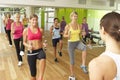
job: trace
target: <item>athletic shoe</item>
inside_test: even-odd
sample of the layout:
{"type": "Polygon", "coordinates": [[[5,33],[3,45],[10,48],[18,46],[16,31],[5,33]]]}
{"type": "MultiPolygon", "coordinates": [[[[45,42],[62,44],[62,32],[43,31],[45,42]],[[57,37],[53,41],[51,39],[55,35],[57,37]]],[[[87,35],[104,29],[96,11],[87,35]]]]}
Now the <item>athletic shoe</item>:
{"type": "Polygon", "coordinates": [[[82,65],[80,66],[83,71],[83,72],[87,74],[88,73],[87,68],[88,67],[82,65]]]}
{"type": "Polygon", "coordinates": [[[18,66],[21,66],[23,64],[22,61],[19,61],[18,64],[18,66]]]}
{"type": "Polygon", "coordinates": [[[20,51],[20,55],[23,56],[24,56],[24,52],[22,51],[20,51]]]}
{"type": "Polygon", "coordinates": [[[75,80],[75,77],[73,76],[69,76],[69,79],[67,80],[75,80]]]}
{"type": "Polygon", "coordinates": [[[9,47],[12,47],[12,45],[9,45],[9,47]]]}
{"type": "Polygon", "coordinates": [[[58,62],[57,58],[55,58],[54,61],[57,62],[58,62]]]}
{"type": "Polygon", "coordinates": [[[62,52],[60,52],[58,51],[59,56],[62,56],[62,52]]]}

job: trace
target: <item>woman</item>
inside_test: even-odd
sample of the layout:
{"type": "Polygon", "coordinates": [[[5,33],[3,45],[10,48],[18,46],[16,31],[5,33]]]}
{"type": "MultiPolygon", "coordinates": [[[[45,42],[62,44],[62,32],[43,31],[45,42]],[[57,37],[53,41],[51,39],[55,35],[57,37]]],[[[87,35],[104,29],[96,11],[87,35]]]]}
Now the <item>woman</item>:
{"type": "Polygon", "coordinates": [[[11,16],[8,12],[6,16],[8,17],[5,19],[5,26],[6,24],[5,30],[6,28],[7,37],[9,41],[9,46],[12,47],[12,43],[11,34],[11,25],[13,21],[11,18],[11,16]]]}
{"type": "Polygon", "coordinates": [[[88,32],[92,32],[93,31],[89,30],[89,28],[86,17],[84,17],[83,20],[82,25],[82,29],[85,30],[86,34],[86,35],[81,37],[83,37],[83,42],[91,49],[92,49],[92,45],[91,45],[93,38],[91,34],[88,32]],[[87,38],[88,40],[88,45],[87,42],[87,38]]]}
{"type": "Polygon", "coordinates": [[[11,32],[13,36],[15,47],[17,53],[18,61],[18,66],[21,66],[22,64],[22,60],[23,62],[21,55],[24,55],[24,49],[22,37],[23,29],[23,25],[20,21],[20,14],[18,13],[15,14],[15,20],[16,18],[15,23],[14,21],[11,25],[11,32]],[[21,45],[20,43],[21,41],[21,45]]]}
{"type": "Polygon", "coordinates": [[[60,27],[61,39],[63,39],[63,35],[66,24],[66,22],[64,16],[62,16],[62,21],[60,23],[60,27]]]}
{"type": "Polygon", "coordinates": [[[103,16],[103,17],[100,21],[100,32],[101,38],[104,42],[105,40],[106,45],[105,52],[104,52],[98,57],[92,60],[89,64],[89,74],[90,80],[120,80],[120,14],[115,12],[110,12],[112,13],[109,13],[103,16]]]}
{"type": "Polygon", "coordinates": [[[40,68],[39,70],[40,74],[39,72],[39,76],[38,80],[43,80],[43,75],[45,70],[46,62],[46,55],[42,48],[42,43],[43,45],[42,40],[43,31],[42,29],[38,27],[38,16],[34,14],[30,16],[30,26],[24,30],[23,35],[24,44],[28,49],[28,57],[27,55],[28,59],[28,62],[31,74],[31,80],[36,80],[36,73],[37,71],[36,66],[37,62],[36,64],[37,58],[39,61],[39,68],[40,68]]]}
{"type": "Polygon", "coordinates": [[[69,38],[68,39],[68,51],[70,59],[70,66],[71,76],[69,76],[69,80],[75,80],[74,69],[74,52],[76,48],[82,50],[82,63],[81,67],[85,74],[86,72],[87,74],[86,65],[85,67],[86,55],[86,47],[80,40],[80,36],[82,35],[81,30],[82,27],[80,27],[82,26],[77,23],[78,16],[77,12],[72,12],[70,15],[71,21],[65,28],[64,38],[65,37],[69,38]]]}
{"type": "Polygon", "coordinates": [[[60,48],[58,52],[60,57],[61,55],[62,57],[62,51],[61,53],[62,47],[62,42],[60,34],[60,27],[58,18],[54,18],[54,24],[51,26],[50,31],[50,32],[52,36],[52,41],[54,52],[55,59],[53,60],[56,62],[58,62],[56,55],[57,45],[58,42],[60,47],[60,48]]]}
{"type": "Polygon", "coordinates": [[[24,19],[23,17],[22,22],[24,26],[25,29],[28,25],[29,20],[26,16],[26,14],[24,14],[24,19]]]}

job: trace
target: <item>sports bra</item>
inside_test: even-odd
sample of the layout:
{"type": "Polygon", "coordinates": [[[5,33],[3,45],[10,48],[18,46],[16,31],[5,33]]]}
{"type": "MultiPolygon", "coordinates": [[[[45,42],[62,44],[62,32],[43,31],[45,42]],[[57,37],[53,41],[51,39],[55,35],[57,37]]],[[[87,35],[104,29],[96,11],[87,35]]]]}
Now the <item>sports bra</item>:
{"type": "Polygon", "coordinates": [[[38,27],[37,33],[32,33],[31,29],[29,27],[28,30],[28,40],[41,40],[42,38],[42,34],[39,28],[38,27]]]}

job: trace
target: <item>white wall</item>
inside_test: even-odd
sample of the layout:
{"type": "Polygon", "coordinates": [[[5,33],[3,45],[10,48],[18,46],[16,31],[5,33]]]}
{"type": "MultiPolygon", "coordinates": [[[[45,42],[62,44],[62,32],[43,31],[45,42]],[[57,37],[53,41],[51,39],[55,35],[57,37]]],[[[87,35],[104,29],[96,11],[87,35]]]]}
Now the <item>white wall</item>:
{"type": "Polygon", "coordinates": [[[0,15],[0,33],[4,33],[5,32],[4,28],[3,21],[4,16],[1,14],[0,15]]]}
{"type": "Polygon", "coordinates": [[[83,5],[84,4],[80,4],[79,5],[78,0],[0,0],[0,4],[3,5],[4,4],[9,5],[7,4],[11,5],[15,5],[13,6],[19,5],[23,5],[38,6],[43,6],[58,7],[66,7],[81,8],[86,8],[101,9],[108,9],[106,10],[110,9],[115,10],[116,9],[116,5],[113,7],[109,7],[107,4],[110,2],[106,3],[106,5],[100,4],[102,3],[96,3],[100,5],[98,6],[99,5],[95,5],[89,4],[93,1],[91,0],[87,0],[87,4],[83,5]]]}

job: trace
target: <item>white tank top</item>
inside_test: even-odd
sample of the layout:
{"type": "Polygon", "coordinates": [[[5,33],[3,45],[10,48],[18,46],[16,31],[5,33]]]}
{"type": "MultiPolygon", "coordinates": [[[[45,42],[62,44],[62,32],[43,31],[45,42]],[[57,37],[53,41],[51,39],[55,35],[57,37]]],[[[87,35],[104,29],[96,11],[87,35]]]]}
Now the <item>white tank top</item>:
{"type": "Polygon", "coordinates": [[[55,39],[60,38],[60,28],[53,28],[53,32],[52,30],[53,34],[52,39],[55,39]]]}
{"type": "Polygon", "coordinates": [[[120,54],[116,54],[109,51],[105,51],[107,52],[102,53],[102,55],[106,55],[110,57],[114,60],[115,63],[117,68],[117,72],[116,77],[112,80],[120,80],[120,54]]]}

